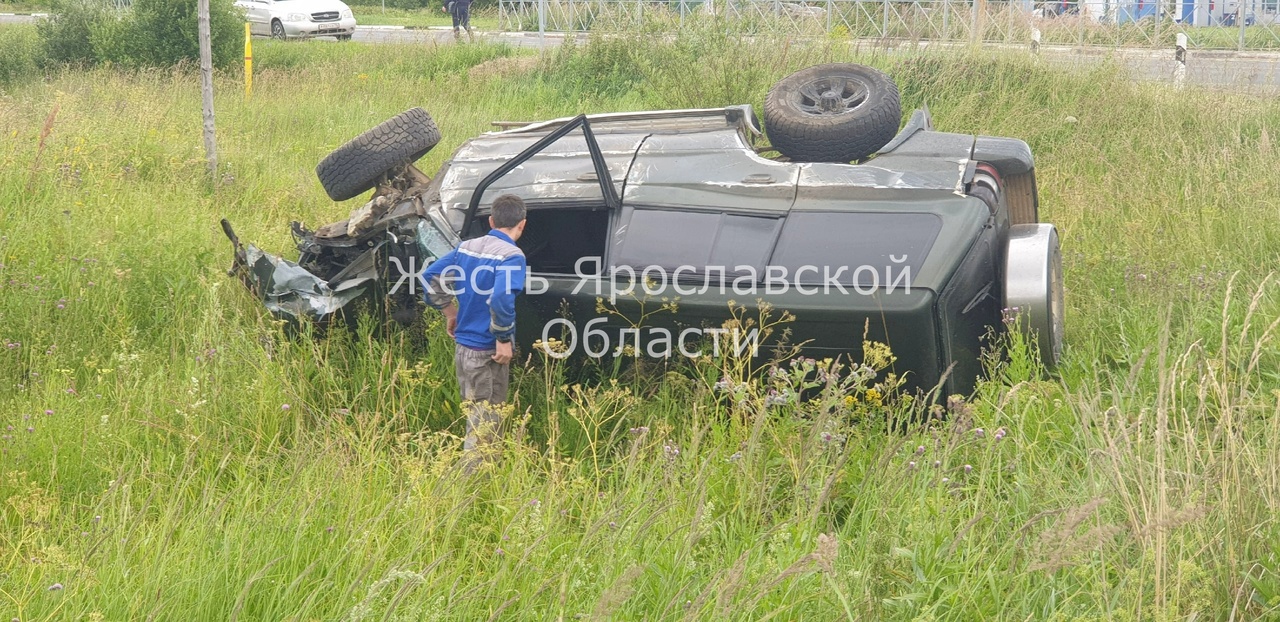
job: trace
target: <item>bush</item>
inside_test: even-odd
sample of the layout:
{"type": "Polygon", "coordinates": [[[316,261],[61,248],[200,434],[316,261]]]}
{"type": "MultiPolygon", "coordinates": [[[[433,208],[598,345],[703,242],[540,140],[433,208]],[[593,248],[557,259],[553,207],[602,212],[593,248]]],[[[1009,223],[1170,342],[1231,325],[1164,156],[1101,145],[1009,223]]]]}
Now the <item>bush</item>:
{"type": "MultiPolygon", "coordinates": [[[[199,62],[197,3],[192,0],[134,0],[131,38],[134,48],[130,64],[145,66],[169,66],[185,61],[199,62]]],[[[231,0],[209,0],[212,53],[214,66],[223,68],[232,66],[236,61],[243,38],[244,17],[231,0]]]]}
{"type": "Polygon", "coordinates": [[[42,65],[43,55],[39,36],[35,29],[28,26],[9,26],[4,28],[4,36],[0,36],[0,84],[5,84],[26,78],[36,74],[42,65]]]}
{"type": "MultiPolygon", "coordinates": [[[[129,9],[119,11],[99,0],[57,0],[52,18],[41,23],[39,29],[47,57],[52,62],[80,65],[108,62],[129,67],[166,67],[186,62],[199,63],[197,3],[191,0],[135,0],[129,9]]],[[[210,0],[210,22],[213,62],[216,67],[229,67],[235,64],[241,39],[243,16],[232,0],[210,0]]]]}
{"type": "Polygon", "coordinates": [[[116,19],[110,8],[98,0],[60,0],[53,6],[51,17],[38,23],[37,28],[43,43],[45,55],[50,62],[76,65],[94,64],[97,58],[92,40],[95,27],[103,22],[116,19]]]}

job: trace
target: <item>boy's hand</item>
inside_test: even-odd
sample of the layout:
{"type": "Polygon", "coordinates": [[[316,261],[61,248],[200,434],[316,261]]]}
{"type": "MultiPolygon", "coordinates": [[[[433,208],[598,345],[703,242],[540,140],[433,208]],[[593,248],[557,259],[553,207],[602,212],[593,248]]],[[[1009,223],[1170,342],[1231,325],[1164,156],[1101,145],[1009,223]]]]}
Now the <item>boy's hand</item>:
{"type": "Polygon", "coordinates": [[[499,364],[504,365],[509,363],[513,357],[513,343],[509,341],[507,342],[497,342],[495,354],[491,358],[499,364]]]}
{"type": "Polygon", "coordinates": [[[446,330],[448,335],[456,340],[456,334],[458,308],[456,304],[451,304],[441,310],[446,319],[446,330]]]}

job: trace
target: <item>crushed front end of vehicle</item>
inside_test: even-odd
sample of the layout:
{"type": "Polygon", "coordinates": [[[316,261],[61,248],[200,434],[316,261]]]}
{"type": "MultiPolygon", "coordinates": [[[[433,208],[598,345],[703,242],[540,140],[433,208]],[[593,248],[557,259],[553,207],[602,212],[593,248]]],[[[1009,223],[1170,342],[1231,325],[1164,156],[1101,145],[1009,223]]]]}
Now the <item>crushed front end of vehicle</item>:
{"type": "Polygon", "coordinates": [[[455,242],[440,234],[437,227],[428,226],[429,218],[422,196],[432,190],[430,179],[409,164],[388,175],[369,201],[350,213],[350,218],[311,230],[297,221],[290,224],[298,255],[296,262],[240,241],[229,220],[222,220],[222,228],[234,247],[234,260],[228,274],[237,278],[261,300],[273,317],[295,324],[304,321],[326,326],[338,319],[352,323],[356,314],[347,311],[362,309],[387,316],[403,325],[409,325],[421,314],[417,276],[429,261],[449,251],[455,242]]]}

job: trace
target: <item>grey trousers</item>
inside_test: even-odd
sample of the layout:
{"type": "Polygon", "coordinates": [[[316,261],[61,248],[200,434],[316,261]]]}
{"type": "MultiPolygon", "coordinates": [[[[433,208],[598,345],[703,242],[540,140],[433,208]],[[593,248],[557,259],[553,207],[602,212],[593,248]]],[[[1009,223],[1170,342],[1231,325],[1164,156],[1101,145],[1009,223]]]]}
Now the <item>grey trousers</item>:
{"type": "Polygon", "coordinates": [[[506,403],[509,385],[509,364],[499,364],[491,359],[496,350],[475,350],[460,344],[455,345],[455,365],[461,396],[463,408],[467,415],[467,433],[463,449],[468,453],[477,448],[491,448],[500,438],[501,413],[493,406],[506,403]]]}

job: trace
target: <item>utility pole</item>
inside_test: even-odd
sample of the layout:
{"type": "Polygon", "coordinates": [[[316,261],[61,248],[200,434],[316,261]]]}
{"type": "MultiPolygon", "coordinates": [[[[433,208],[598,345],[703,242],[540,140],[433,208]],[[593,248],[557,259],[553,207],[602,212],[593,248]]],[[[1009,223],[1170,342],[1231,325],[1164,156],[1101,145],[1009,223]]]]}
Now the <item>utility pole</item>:
{"type": "Polygon", "coordinates": [[[209,0],[198,0],[198,10],[199,44],[201,71],[203,110],[203,134],[208,167],[211,178],[216,180],[217,162],[213,100],[212,59],[210,25],[209,0]]]}

